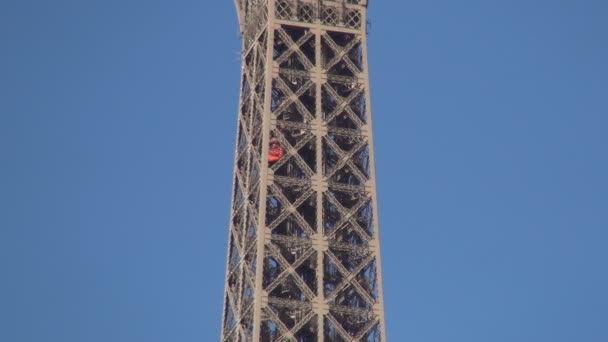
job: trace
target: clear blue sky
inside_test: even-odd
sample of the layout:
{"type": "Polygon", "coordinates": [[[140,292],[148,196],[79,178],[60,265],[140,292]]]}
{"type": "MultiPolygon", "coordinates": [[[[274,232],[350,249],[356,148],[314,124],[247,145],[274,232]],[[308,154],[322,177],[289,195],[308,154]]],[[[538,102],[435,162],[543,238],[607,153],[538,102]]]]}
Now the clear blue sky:
{"type": "MultiPolygon", "coordinates": [[[[232,1],[182,0],[1,0],[0,15],[0,342],[184,342],[217,341],[219,337],[240,67],[236,17],[232,1]]],[[[525,1],[437,0],[379,1],[371,1],[372,30],[369,39],[388,335],[390,342],[607,342],[608,333],[608,2],[602,0],[525,1]]]]}

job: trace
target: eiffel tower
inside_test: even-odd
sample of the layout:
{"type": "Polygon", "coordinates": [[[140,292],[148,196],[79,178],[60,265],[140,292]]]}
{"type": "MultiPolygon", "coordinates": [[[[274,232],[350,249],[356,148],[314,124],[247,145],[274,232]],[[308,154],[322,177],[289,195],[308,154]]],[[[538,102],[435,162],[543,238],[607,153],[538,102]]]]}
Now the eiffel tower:
{"type": "Polygon", "coordinates": [[[235,0],[242,39],[242,68],[227,265],[221,341],[303,342],[322,341],[352,341],[375,342],[386,341],[384,315],[367,55],[367,0],[235,0]]]}

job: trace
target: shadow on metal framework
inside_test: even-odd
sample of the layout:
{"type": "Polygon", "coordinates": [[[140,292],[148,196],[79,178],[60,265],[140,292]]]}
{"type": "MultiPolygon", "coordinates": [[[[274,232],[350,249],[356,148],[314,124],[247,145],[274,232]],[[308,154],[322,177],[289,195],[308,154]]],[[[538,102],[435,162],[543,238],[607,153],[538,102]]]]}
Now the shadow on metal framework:
{"type": "Polygon", "coordinates": [[[226,281],[221,341],[299,341],[359,341],[368,342],[385,341],[381,268],[367,61],[366,24],[367,0],[324,1],[320,0],[236,0],[243,45],[243,58],[226,281]]]}

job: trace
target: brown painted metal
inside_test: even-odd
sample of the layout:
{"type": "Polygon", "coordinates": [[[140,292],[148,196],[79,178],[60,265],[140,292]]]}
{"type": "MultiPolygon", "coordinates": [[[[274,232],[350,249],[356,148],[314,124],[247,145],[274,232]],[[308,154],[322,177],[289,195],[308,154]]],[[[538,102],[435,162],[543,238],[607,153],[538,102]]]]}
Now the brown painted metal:
{"type": "Polygon", "coordinates": [[[384,315],[368,70],[366,24],[367,0],[324,1],[318,0],[235,0],[243,42],[243,60],[235,158],[232,208],[228,247],[226,284],[222,325],[222,341],[294,341],[301,342],[324,341],[354,341],[375,342],[386,341],[384,315]],[[278,162],[268,162],[270,141],[277,142],[286,152],[278,162]]]}

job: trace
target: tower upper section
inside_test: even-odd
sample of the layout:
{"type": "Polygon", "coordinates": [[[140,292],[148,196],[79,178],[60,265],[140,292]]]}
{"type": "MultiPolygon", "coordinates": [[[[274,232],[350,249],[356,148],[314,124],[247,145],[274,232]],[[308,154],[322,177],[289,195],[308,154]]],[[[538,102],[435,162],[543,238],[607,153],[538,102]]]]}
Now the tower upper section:
{"type": "MultiPolygon", "coordinates": [[[[291,20],[303,22],[313,22],[317,19],[320,19],[321,23],[332,26],[340,26],[352,28],[361,24],[361,14],[357,12],[357,7],[367,7],[370,0],[339,0],[335,1],[325,0],[273,0],[276,2],[277,18],[285,20],[291,20]]],[[[259,8],[267,5],[267,2],[272,0],[235,0],[235,2],[241,33],[246,30],[250,21],[254,20],[259,8]]]]}

